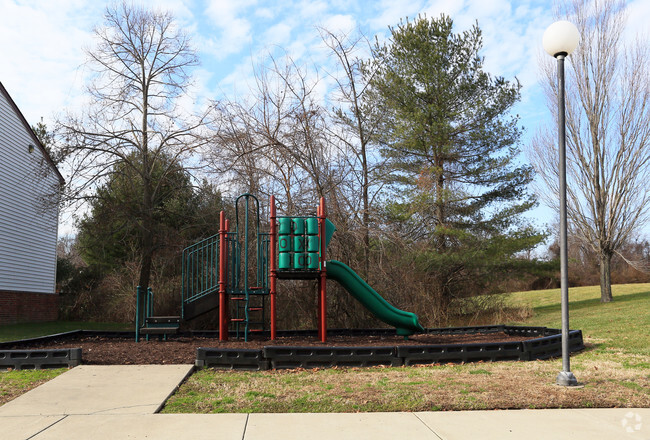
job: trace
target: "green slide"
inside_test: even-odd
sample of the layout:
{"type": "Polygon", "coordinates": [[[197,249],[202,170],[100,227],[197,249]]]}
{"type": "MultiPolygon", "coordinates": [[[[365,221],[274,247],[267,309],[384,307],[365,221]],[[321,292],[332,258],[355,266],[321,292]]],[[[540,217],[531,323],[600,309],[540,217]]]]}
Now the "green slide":
{"type": "Polygon", "coordinates": [[[423,332],[424,328],[419,324],[417,315],[396,308],[389,303],[371,287],[349,267],[343,263],[335,260],[329,260],[326,262],[327,278],[337,281],[344,288],[376,317],[382,321],[396,328],[398,335],[407,336],[417,332],[423,332]]]}

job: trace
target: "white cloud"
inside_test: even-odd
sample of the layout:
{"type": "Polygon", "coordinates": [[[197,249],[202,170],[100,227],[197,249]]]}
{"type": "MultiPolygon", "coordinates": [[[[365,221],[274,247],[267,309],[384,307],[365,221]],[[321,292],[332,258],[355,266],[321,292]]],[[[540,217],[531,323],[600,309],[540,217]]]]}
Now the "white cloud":
{"type": "Polygon", "coordinates": [[[284,45],[290,42],[292,33],[293,27],[288,21],[283,21],[272,26],[263,33],[263,41],[272,42],[272,44],[284,45]]]}
{"type": "Polygon", "coordinates": [[[357,22],[353,16],[349,15],[336,14],[328,17],[323,21],[322,26],[329,31],[336,34],[340,33],[344,34],[348,34],[354,31],[357,27],[357,22]]]}
{"type": "Polygon", "coordinates": [[[442,13],[453,18],[463,9],[464,1],[462,0],[432,0],[424,9],[423,7],[423,12],[430,18],[438,18],[442,13]]]}
{"type": "Polygon", "coordinates": [[[636,0],[628,3],[627,10],[628,17],[626,31],[627,40],[631,41],[638,37],[646,41],[648,41],[650,34],[648,30],[647,20],[650,15],[650,3],[646,0],[636,0]]]}
{"type": "Polygon", "coordinates": [[[378,10],[378,14],[370,18],[368,22],[372,29],[372,31],[385,31],[390,26],[394,26],[398,25],[401,19],[406,19],[407,17],[410,19],[416,18],[418,14],[422,11],[422,1],[408,1],[380,0],[375,6],[378,10]]]}
{"type": "Polygon", "coordinates": [[[300,0],[297,4],[292,6],[286,10],[286,14],[296,14],[302,22],[308,25],[320,21],[330,8],[327,2],[322,0],[300,0]]]}
{"type": "Polygon", "coordinates": [[[500,16],[511,16],[511,2],[507,0],[493,0],[489,1],[481,0],[469,0],[466,6],[466,8],[472,11],[475,16],[482,17],[490,17],[497,20],[500,16]]]}
{"type": "Polygon", "coordinates": [[[216,25],[226,28],[231,20],[247,9],[256,4],[256,0],[239,0],[235,1],[229,0],[210,0],[206,9],[206,12],[216,25]]]}
{"type": "Polygon", "coordinates": [[[83,82],[83,71],[82,67],[85,57],[81,46],[90,43],[94,16],[101,13],[102,9],[96,5],[79,14],[80,2],[70,2],[56,5],[50,2],[34,3],[36,2],[20,3],[4,0],[0,6],[3,14],[0,30],[0,45],[4,62],[0,64],[0,79],[9,91],[29,122],[33,124],[39,121],[42,115],[48,124],[55,112],[62,110],[62,106],[75,100],[77,92],[83,82]]]}
{"type": "Polygon", "coordinates": [[[214,88],[213,91],[214,98],[219,98],[225,95],[232,97],[240,95],[246,95],[249,91],[249,86],[254,83],[254,73],[253,66],[256,62],[254,58],[246,57],[239,62],[231,66],[230,72],[222,78],[214,88]]]}
{"type": "MultiPolygon", "coordinates": [[[[191,25],[195,18],[194,14],[192,11],[193,4],[192,0],[156,0],[151,7],[155,9],[153,10],[167,11],[171,12],[178,23],[184,26],[187,25],[191,25]]],[[[143,6],[148,7],[146,3],[143,6]]]]}
{"type": "Polygon", "coordinates": [[[212,24],[219,29],[220,35],[216,38],[209,38],[205,39],[218,50],[212,50],[211,53],[218,59],[223,59],[227,56],[240,53],[252,40],[251,30],[252,28],[250,21],[244,17],[250,7],[257,3],[253,0],[241,0],[237,1],[225,0],[211,0],[208,5],[205,11],[212,24]]]}
{"type": "Polygon", "coordinates": [[[254,13],[256,17],[269,20],[274,18],[276,15],[273,9],[266,7],[262,7],[260,8],[256,8],[254,13]]]}

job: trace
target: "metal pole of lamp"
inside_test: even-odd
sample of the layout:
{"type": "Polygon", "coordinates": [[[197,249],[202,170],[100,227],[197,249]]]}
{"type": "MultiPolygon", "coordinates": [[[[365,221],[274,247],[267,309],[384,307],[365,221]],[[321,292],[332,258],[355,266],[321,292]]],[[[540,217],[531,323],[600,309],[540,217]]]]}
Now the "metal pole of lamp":
{"type": "Polygon", "coordinates": [[[558,87],[558,139],[559,161],[560,223],[560,252],[561,274],[562,354],[562,371],[558,373],[556,380],[557,385],[566,386],[578,386],[577,380],[570,368],[569,331],[568,277],[567,220],[566,155],[565,110],[565,83],[564,66],[565,58],[575,50],[578,44],[580,37],[578,29],[571,23],[567,21],[557,21],[549,26],[546,30],[543,37],[543,45],[546,52],[557,59],[558,87]]]}

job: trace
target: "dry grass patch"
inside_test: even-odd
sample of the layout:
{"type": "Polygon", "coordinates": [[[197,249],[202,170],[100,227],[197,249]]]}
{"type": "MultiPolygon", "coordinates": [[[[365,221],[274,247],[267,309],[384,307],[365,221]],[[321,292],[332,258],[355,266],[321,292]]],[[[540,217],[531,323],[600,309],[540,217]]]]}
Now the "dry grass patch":
{"type": "Polygon", "coordinates": [[[486,363],[456,365],[389,368],[274,371],[250,373],[206,369],[195,374],[167,404],[163,412],[172,413],[259,412],[354,412],[391,411],[469,410],[482,409],[618,407],[646,407],[650,405],[650,375],[648,371],[621,367],[621,363],[608,359],[603,361],[588,356],[574,363],[579,379],[584,385],[578,388],[567,388],[554,385],[556,375],[562,369],[560,360],[529,362],[486,363]]]}

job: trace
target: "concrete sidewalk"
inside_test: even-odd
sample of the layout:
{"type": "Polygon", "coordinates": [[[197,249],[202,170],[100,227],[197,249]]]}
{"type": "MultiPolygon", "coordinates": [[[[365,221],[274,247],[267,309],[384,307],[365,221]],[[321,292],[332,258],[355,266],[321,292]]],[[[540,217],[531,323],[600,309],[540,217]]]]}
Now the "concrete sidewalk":
{"type": "Polygon", "coordinates": [[[279,414],[219,414],[209,415],[155,414],[167,398],[193,369],[191,365],[175,366],[85,366],[77,367],[41,386],[0,407],[0,439],[52,439],[166,439],[301,440],[425,439],[440,440],[481,439],[549,439],[594,440],[627,439],[650,440],[650,408],[628,409],[527,410],[397,413],[279,414]]]}

